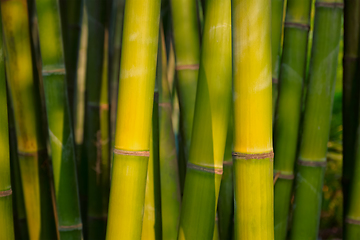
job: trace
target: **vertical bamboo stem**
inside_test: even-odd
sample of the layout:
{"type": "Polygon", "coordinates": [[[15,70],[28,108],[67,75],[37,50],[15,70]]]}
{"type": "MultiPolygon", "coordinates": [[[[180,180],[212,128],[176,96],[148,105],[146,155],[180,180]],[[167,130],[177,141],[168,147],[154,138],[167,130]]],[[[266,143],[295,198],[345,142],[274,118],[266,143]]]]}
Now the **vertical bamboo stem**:
{"type": "Polygon", "coordinates": [[[168,83],[167,70],[167,61],[165,45],[164,32],[160,31],[162,35],[161,40],[161,50],[162,71],[161,82],[159,85],[159,153],[160,168],[161,198],[162,239],[176,240],[178,231],[180,215],[181,196],[180,195],[180,183],[177,157],[176,153],[175,138],[172,121],[172,113],[171,94],[168,83]]]}
{"type": "Polygon", "coordinates": [[[357,127],[358,119],[359,103],[358,99],[359,89],[359,56],[360,22],[360,0],[345,0],[344,11],[344,46],[343,69],[343,124],[343,137],[343,167],[342,182],[344,201],[344,207],[343,212],[346,216],[348,204],[349,186],[350,186],[354,169],[356,149],[355,140],[356,142],[356,131],[353,130],[357,127]]]}
{"type": "Polygon", "coordinates": [[[79,51],[81,32],[81,25],[83,13],[83,4],[84,0],[59,0],[61,17],[62,36],[63,40],[66,71],[67,84],[68,100],[70,109],[71,117],[71,122],[75,121],[74,114],[75,114],[74,109],[76,109],[76,98],[77,89],[76,91],[77,83],[77,72],[79,51]]]}
{"type": "Polygon", "coordinates": [[[197,1],[193,0],[171,0],[171,5],[173,28],[174,44],[176,60],[176,83],[177,95],[179,100],[180,116],[180,127],[181,147],[179,157],[181,189],[185,188],[183,185],[185,177],[186,164],[188,160],[191,139],[196,95],[200,54],[200,35],[198,21],[197,1]]]}
{"type": "Polygon", "coordinates": [[[87,200],[87,215],[88,221],[87,232],[89,239],[104,239],[106,232],[106,227],[109,192],[109,169],[110,165],[109,154],[109,117],[107,66],[108,59],[106,47],[108,43],[106,37],[106,26],[105,26],[107,7],[105,3],[94,0],[88,0],[85,2],[88,22],[88,35],[87,54],[86,75],[85,126],[83,156],[87,164],[87,200]]]}
{"type": "MultiPolygon", "coordinates": [[[[14,239],[13,207],[12,198],[12,190],[10,172],[10,154],[9,139],[7,97],[4,54],[0,55],[0,102],[1,106],[0,113],[0,140],[1,144],[0,151],[0,213],[0,231],[2,239],[7,239],[11,240],[14,239]]],[[[0,22],[0,51],[4,51],[4,50],[1,21],[0,22]]]]}
{"type": "Polygon", "coordinates": [[[270,21],[271,17],[270,0],[253,1],[249,0],[232,0],[233,74],[234,126],[234,149],[233,156],[234,162],[233,169],[234,173],[235,219],[235,239],[274,239],[273,210],[273,176],[272,121],[272,114],[271,97],[272,93],[271,76],[271,50],[270,21]]]}
{"type": "Polygon", "coordinates": [[[60,234],[60,238],[82,239],[82,229],[76,171],[74,141],[70,111],[67,92],[66,74],[63,50],[62,37],[59,7],[57,0],[36,0],[36,7],[38,19],[40,48],[42,64],[42,73],[45,96],[46,110],[48,122],[52,161],[53,165],[56,201],[58,216],[58,227],[60,234]]]}
{"type": "Polygon", "coordinates": [[[122,47],[118,101],[118,109],[117,113],[113,168],[109,208],[109,215],[106,239],[140,239],[142,223],[149,150],[149,143],[155,79],[160,13],[160,0],[127,0],[125,7],[122,47]]]}
{"type": "Polygon", "coordinates": [[[199,74],[195,107],[193,130],[185,183],[179,230],[179,239],[212,239],[214,232],[214,225],[221,178],[223,170],[223,160],[226,141],[227,127],[229,121],[231,105],[231,0],[220,1],[214,0],[208,0],[206,3],[206,10],[200,69],[199,74]]]}
{"type": "Polygon", "coordinates": [[[30,239],[56,239],[56,231],[54,219],[54,210],[52,204],[48,170],[47,151],[45,141],[45,135],[42,130],[42,119],[41,112],[40,95],[37,83],[33,76],[33,66],[31,54],[28,12],[26,1],[13,0],[1,1],[1,6],[6,58],[7,75],[14,111],[16,132],[17,136],[17,144],[22,183],[24,192],[24,198],[30,239]]]}
{"type": "Polygon", "coordinates": [[[281,44],[281,40],[283,29],[284,8],[284,4],[285,0],[271,0],[271,40],[272,62],[272,107],[273,117],[275,114],[276,106],[278,95],[278,85],[280,61],[281,44]]]}
{"type": "Polygon", "coordinates": [[[293,220],[290,239],[294,240],[301,239],[316,239],[318,235],[322,196],[323,179],[325,170],[326,163],[327,143],[329,139],[330,123],[335,85],[341,26],[342,11],[343,5],[342,0],[317,0],[315,4],[316,8],[314,24],[314,28],[313,43],[310,64],[309,79],[305,107],[302,138],[299,152],[298,165],[295,188],[295,197],[293,213],[293,220]]]}
{"type": "Polygon", "coordinates": [[[275,236],[276,240],[286,240],[290,201],[294,176],[294,166],[296,158],[298,137],[303,91],[303,84],[305,77],[307,57],[308,35],[310,27],[310,19],[312,0],[288,0],[284,28],[284,39],[282,57],[280,68],[279,96],[278,101],[275,120],[275,158],[274,173],[277,178],[274,189],[274,206],[275,214],[274,218],[275,236]]]}
{"type": "Polygon", "coordinates": [[[234,213],[234,205],[233,182],[233,162],[232,158],[233,136],[233,116],[231,115],[229,119],[224,157],[223,166],[223,173],[220,188],[218,204],[219,231],[220,239],[223,240],[232,239],[233,237],[234,223],[233,225],[234,213]]]}

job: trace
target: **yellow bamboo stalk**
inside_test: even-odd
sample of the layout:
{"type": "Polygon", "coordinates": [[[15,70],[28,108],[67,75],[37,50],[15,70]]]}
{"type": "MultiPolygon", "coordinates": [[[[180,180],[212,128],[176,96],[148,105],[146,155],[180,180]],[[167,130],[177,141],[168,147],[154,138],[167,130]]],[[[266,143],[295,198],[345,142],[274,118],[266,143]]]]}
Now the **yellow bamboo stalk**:
{"type": "Polygon", "coordinates": [[[234,126],[234,171],[235,221],[235,239],[274,239],[273,212],[273,187],[272,118],[271,53],[270,12],[271,0],[232,0],[233,74],[234,126]]]}
{"type": "Polygon", "coordinates": [[[118,99],[118,110],[117,115],[113,165],[107,232],[106,239],[140,239],[142,223],[149,150],[149,144],[155,79],[159,29],[160,11],[160,0],[126,0],[124,20],[121,63],[120,68],[120,75],[118,99]]]}

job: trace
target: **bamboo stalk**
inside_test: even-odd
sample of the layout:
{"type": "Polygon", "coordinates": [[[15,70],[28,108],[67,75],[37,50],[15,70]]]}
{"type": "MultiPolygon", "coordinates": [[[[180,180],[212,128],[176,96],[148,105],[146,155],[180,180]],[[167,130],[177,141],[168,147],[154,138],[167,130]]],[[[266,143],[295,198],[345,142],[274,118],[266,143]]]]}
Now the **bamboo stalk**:
{"type": "Polygon", "coordinates": [[[198,21],[198,13],[197,6],[198,2],[193,0],[171,0],[171,6],[173,29],[174,44],[176,61],[176,81],[175,81],[180,111],[180,135],[181,139],[179,159],[180,181],[182,191],[185,177],[186,164],[188,160],[192,131],[195,104],[198,75],[199,62],[200,58],[200,32],[198,21]]]}
{"type": "Polygon", "coordinates": [[[322,196],[323,179],[325,170],[326,162],[327,143],[329,139],[330,123],[335,85],[341,26],[342,10],[343,5],[342,0],[317,0],[315,5],[316,9],[314,24],[314,32],[310,66],[309,79],[305,107],[302,138],[299,152],[298,165],[298,172],[296,177],[295,192],[295,197],[293,213],[293,222],[291,232],[290,239],[316,239],[318,235],[322,196]]]}
{"type": "Polygon", "coordinates": [[[127,0],[125,7],[122,47],[118,101],[118,109],[117,113],[113,168],[109,208],[109,215],[106,239],[140,239],[145,195],[145,190],[149,151],[149,143],[155,79],[160,13],[160,0],[127,0]]]}
{"type": "Polygon", "coordinates": [[[360,0],[345,0],[344,11],[344,46],[343,69],[343,124],[343,137],[343,167],[342,182],[344,201],[344,207],[343,212],[346,216],[349,198],[349,189],[351,182],[354,169],[356,149],[355,143],[356,139],[356,131],[353,130],[357,127],[358,119],[359,103],[358,99],[359,89],[359,49],[360,27],[360,0]]]}
{"type": "Polygon", "coordinates": [[[55,0],[36,0],[36,9],[38,18],[40,47],[42,63],[42,73],[45,96],[46,110],[48,122],[52,161],[53,165],[55,190],[58,219],[58,227],[60,234],[60,238],[69,239],[82,239],[82,229],[76,171],[74,141],[70,111],[67,92],[67,88],[65,64],[63,50],[60,16],[58,2],[55,0]]]}
{"type": "Polygon", "coordinates": [[[284,6],[285,0],[271,0],[271,40],[272,62],[272,104],[273,118],[275,114],[277,100],[278,96],[278,85],[280,61],[281,43],[282,34],[283,30],[284,6]]]}
{"type": "Polygon", "coordinates": [[[162,239],[162,224],[161,197],[160,171],[159,154],[159,94],[157,85],[161,80],[162,69],[161,64],[162,59],[161,50],[161,43],[160,41],[159,46],[157,68],[157,79],[155,85],[154,98],[152,118],[152,127],[150,137],[150,153],[147,172],[147,177],[145,193],[144,212],[142,227],[142,231],[141,240],[151,240],[162,239]]]}
{"type": "Polygon", "coordinates": [[[110,104],[110,116],[111,126],[110,124],[111,132],[111,146],[114,146],[115,132],[116,115],[117,105],[117,96],[119,77],[121,49],[122,32],[124,12],[125,0],[113,0],[112,6],[111,19],[109,26],[109,31],[110,35],[109,40],[109,70],[110,104]]]}
{"type": "Polygon", "coordinates": [[[87,234],[88,230],[87,225],[87,174],[88,168],[87,161],[82,151],[84,148],[84,126],[85,104],[85,77],[87,57],[87,44],[88,36],[87,15],[85,9],[85,5],[83,11],[84,12],[82,20],[81,34],[79,56],[77,77],[76,96],[74,100],[76,104],[75,106],[74,123],[74,134],[75,140],[77,168],[77,172],[79,188],[80,205],[81,209],[81,213],[83,228],[83,235],[84,239],[87,239],[87,234]]]}
{"type": "Polygon", "coordinates": [[[273,171],[272,126],[272,114],[271,97],[272,93],[271,76],[271,50],[270,21],[271,17],[270,0],[253,1],[249,0],[232,0],[233,77],[234,121],[234,147],[233,158],[235,209],[234,217],[235,239],[274,239],[273,210],[273,171]]]}
{"type": "Polygon", "coordinates": [[[223,173],[220,188],[218,204],[219,231],[220,239],[225,240],[232,239],[233,235],[234,226],[233,222],[234,212],[234,205],[233,182],[233,162],[232,158],[233,136],[233,118],[231,114],[229,121],[227,132],[227,136],[224,155],[223,168],[223,173]]]}
{"type": "Polygon", "coordinates": [[[77,82],[77,72],[79,52],[80,41],[81,33],[81,25],[83,13],[83,0],[61,0],[59,1],[61,17],[62,36],[63,40],[66,72],[68,99],[70,109],[71,117],[72,122],[75,121],[74,114],[75,114],[74,109],[76,109],[76,104],[75,100],[77,91],[76,92],[77,82]]]}
{"type": "Polygon", "coordinates": [[[286,17],[284,27],[284,39],[281,66],[280,67],[280,73],[279,94],[275,120],[275,157],[274,174],[278,177],[274,189],[274,213],[275,239],[279,240],[286,239],[290,201],[294,176],[294,166],[296,157],[296,153],[301,112],[303,83],[306,75],[307,50],[308,42],[308,35],[310,27],[310,17],[312,4],[312,0],[288,0],[287,3],[286,17]]]}
{"type": "Polygon", "coordinates": [[[179,234],[179,239],[212,239],[214,232],[214,224],[220,185],[223,168],[223,161],[227,132],[227,126],[229,122],[231,104],[231,1],[227,0],[225,1],[209,0],[206,3],[206,13],[205,18],[201,60],[196,99],[193,130],[191,144],[189,159],[185,181],[183,200],[181,211],[179,234]]]}
{"type": "Polygon", "coordinates": [[[89,239],[104,239],[106,232],[110,177],[109,134],[109,124],[108,85],[107,66],[108,57],[107,54],[107,36],[105,23],[106,19],[106,4],[95,0],[86,0],[86,5],[88,24],[87,64],[86,67],[86,89],[85,112],[85,127],[83,156],[87,164],[87,200],[87,222],[88,220],[87,232],[89,239]]]}
{"type": "MultiPolygon", "coordinates": [[[[28,229],[27,226],[24,199],[20,172],[19,161],[17,151],[16,134],[15,130],[15,126],[12,106],[10,102],[10,97],[7,93],[8,101],[8,115],[9,133],[10,155],[11,179],[13,194],[13,213],[14,223],[15,239],[20,239],[25,240],[29,239],[28,229]]],[[[9,92],[9,88],[7,91],[9,92]]]]}
{"type": "MultiPolygon", "coordinates": [[[[0,222],[0,229],[1,237],[8,240],[14,239],[14,230],[12,192],[10,168],[10,154],[9,139],[7,97],[6,81],[5,72],[5,65],[4,56],[3,53],[0,57],[0,102],[1,106],[0,113],[0,140],[1,144],[0,159],[0,222]]],[[[2,27],[0,22],[0,51],[4,51],[2,27]]]]}
{"type": "Polygon", "coordinates": [[[160,148],[159,153],[160,169],[161,199],[162,239],[173,240],[177,239],[180,215],[181,196],[180,193],[180,183],[177,157],[176,153],[175,138],[172,121],[171,93],[168,84],[168,78],[167,71],[168,71],[165,45],[164,32],[160,31],[162,35],[161,39],[162,47],[161,51],[162,69],[161,83],[159,85],[159,146],[160,148]]]}
{"type": "Polygon", "coordinates": [[[359,124],[357,130],[356,154],[356,158],[353,163],[352,167],[353,169],[353,173],[351,185],[348,190],[349,190],[348,195],[348,202],[349,206],[346,207],[347,211],[344,218],[344,240],[355,240],[360,238],[360,209],[359,205],[360,195],[360,141],[360,129],[359,124]]]}
{"type": "Polygon", "coordinates": [[[1,1],[1,8],[5,47],[7,75],[14,111],[19,161],[24,197],[29,234],[30,239],[56,239],[56,231],[54,219],[54,210],[52,204],[48,172],[48,168],[47,151],[45,141],[45,135],[42,131],[42,119],[41,112],[40,95],[36,80],[34,79],[33,74],[30,40],[28,12],[26,1],[13,0],[9,1],[1,1]]]}

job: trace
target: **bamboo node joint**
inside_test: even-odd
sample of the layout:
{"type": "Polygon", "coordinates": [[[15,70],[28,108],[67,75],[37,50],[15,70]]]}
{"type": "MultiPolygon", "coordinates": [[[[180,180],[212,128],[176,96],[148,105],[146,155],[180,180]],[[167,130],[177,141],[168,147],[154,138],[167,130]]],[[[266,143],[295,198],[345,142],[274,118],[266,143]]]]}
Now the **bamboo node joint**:
{"type": "Polygon", "coordinates": [[[278,84],[278,82],[279,82],[277,78],[272,78],[272,83],[274,84],[278,84]]]}
{"type": "Polygon", "coordinates": [[[0,197],[4,197],[12,195],[12,189],[11,189],[4,191],[0,191],[0,197]]]}
{"type": "Polygon", "coordinates": [[[148,151],[132,151],[122,150],[114,148],[113,152],[115,153],[113,154],[122,155],[139,156],[148,157],[150,156],[150,152],[148,151]]]}
{"type": "Polygon", "coordinates": [[[67,226],[59,226],[59,231],[67,231],[78,230],[82,229],[82,223],[79,223],[79,224],[67,226]]]}
{"type": "Polygon", "coordinates": [[[310,26],[309,24],[305,24],[293,22],[285,22],[284,25],[284,27],[295,28],[296,28],[308,31],[310,30],[310,26]]]}
{"type": "Polygon", "coordinates": [[[314,167],[326,167],[327,163],[325,159],[325,161],[311,161],[298,159],[298,164],[303,166],[314,167]]]}
{"type": "Polygon", "coordinates": [[[347,217],[345,220],[346,223],[357,225],[360,225],[360,220],[350,219],[352,218],[347,217]]]}
{"type": "Polygon", "coordinates": [[[189,64],[187,65],[177,65],[175,68],[175,70],[198,70],[199,68],[199,64],[189,64]]]}
{"type": "Polygon", "coordinates": [[[205,172],[217,174],[221,175],[223,173],[223,169],[216,168],[212,168],[204,167],[194,164],[190,162],[187,163],[187,168],[196,170],[205,172]]]}
{"type": "Polygon", "coordinates": [[[344,8],[344,4],[339,2],[320,2],[316,1],[315,6],[318,7],[336,8],[342,8],[340,9],[344,8]]]}
{"type": "Polygon", "coordinates": [[[232,154],[233,158],[238,159],[246,159],[244,160],[253,159],[262,159],[271,158],[271,160],[274,156],[274,154],[272,150],[271,152],[265,153],[254,154],[250,154],[234,152],[232,154]]]}

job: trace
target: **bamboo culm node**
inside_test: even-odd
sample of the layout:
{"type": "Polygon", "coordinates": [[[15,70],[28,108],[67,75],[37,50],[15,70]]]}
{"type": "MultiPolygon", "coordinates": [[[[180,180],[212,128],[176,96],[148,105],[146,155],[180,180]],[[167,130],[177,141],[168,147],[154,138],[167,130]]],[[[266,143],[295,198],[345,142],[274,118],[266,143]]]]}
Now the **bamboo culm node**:
{"type": "Polygon", "coordinates": [[[346,218],[345,221],[347,223],[356,225],[360,225],[360,220],[350,219],[352,218],[346,218]]]}
{"type": "Polygon", "coordinates": [[[247,154],[243,153],[233,152],[232,155],[234,158],[235,159],[263,159],[270,158],[270,160],[271,162],[274,156],[274,154],[272,151],[267,153],[253,154],[247,154]]]}
{"type": "Polygon", "coordinates": [[[175,70],[179,71],[180,70],[198,70],[199,68],[199,64],[190,64],[188,65],[177,65],[175,68],[175,70]]]}
{"type": "Polygon", "coordinates": [[[131,151],[116,149],[114,148],[113,152],[115,153],[113,154],[122,155],[139,156],[149,157],[150,156],[150,152],[148,151],[131,151]]]}
{"type": "Polygon", "coordinates": [[[326,167],[327,163],[325,159],[325,161],[311,161],[303,160],[299,159],[298,162],[299,165],[311,167],[326,167]]]}
{"type": "Polygon", "coordinates": [[[315,5],[316,7],[320,7],[335,8],[342,8],[340,9],[344,8],[344,4],[343,3],[335,2],[316,2],[315,5]]]}
{"type": "Polygon", "coordinates": [[[4,191],[0,191],[0,197],[6,197],[12,195],[12,189],[11,189],[4,191]]]}
{"type": "Polygon", "coordinates": [[[284,27],[292,28],[296,28],[307,31],[310,31],[310,26],[309,24],[305,24],[293,22],[285,22],[284,25],[284,27]]]}
{"type": "Polygon", "coordinates": [[[223,173],[223,169],[217,168],[210,168],[197,165],[190,162],[187,163],[187,168],[196,170],[205,172],[217,174],[222,175],[223,173]]]}

